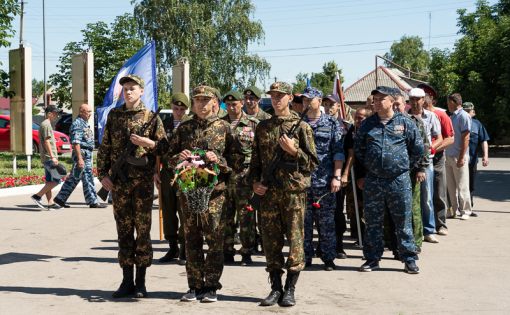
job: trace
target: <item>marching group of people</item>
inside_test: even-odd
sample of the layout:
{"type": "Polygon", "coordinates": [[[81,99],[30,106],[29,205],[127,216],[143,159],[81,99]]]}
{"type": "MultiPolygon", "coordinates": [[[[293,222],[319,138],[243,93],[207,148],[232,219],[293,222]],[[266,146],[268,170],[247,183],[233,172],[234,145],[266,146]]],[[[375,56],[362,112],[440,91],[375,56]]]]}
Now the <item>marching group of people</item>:
{"type": "Polygon", "coordinates": [[[172,116],[162,122],[158,117],[149,128],[142,128],[155,114],[146,109],[141,100],[145,82],[134,74],[120,78],[126,103],[110,112],[98,154],[98,176],[104,188],[112,192],[119,247],[118,259],[123,271],[123,281],[113,297],[148,297],[144,276],[153,259],[150,235],[154,182],[159,187],[163,212],[164,234],[170,248],[160,262],[175,260],[185,265],[189,289],[182,297],[182,301],[216,302],[224,264],[234,264],[236,252],[241,254],[241,265],[250,266],[260,244],[266,259],[271,288],[267,297],[261,300],[260,305],[295,306],[294,290],[301,271],[310,266],[315,255],[323,260],[325,270],[335,270],[335,258],[347,258],[343,245],[343,237],[347,229],[344,205],[350,224],[351,236],[362,235],[364,262],[359,271],[371,271],[377,268],[385,247],[393,251],[395,258],[403,262],[406,273],[415,274],[420,271],[415,262],[423,242],[438,243],[437,235],[448,235],[446,218],[458,215],[463,221],[476,214],[472,210],[473,179],[476,172],[476,147],[483,142],[483,166],[488,164],[487,132],[474,117],[473,103],[463,103],[458,92],[448,97],[449,117],[444,110],[435,107],[436,93],[429,85],[423,85],[408,91],[409,105],[399,89],[381,86],[372,91],[366,106],[355,110],[342,104],[336,95],[324,95],[315,87],[307,87],[302,94],[293,94],[291,84],[275,81],[266,93],[271,97],[272,108],[267,113],[258,106],[263,92],[254,86],[241,91],[232,90],[222,96],[217,89],[202,84],[191,91],[191,102],[184,93],[175,93],[172,98],[172,116]],[[204,160],[217,166],[217,179],[207,201],[207,211],[199,213],[174,183],[175,169],[180,162],[189,160],[197,149],[205,151],[204,160]],[[144,164],[130,165],[125,171],[128,181],[112,182],[111,177],[112,167],[129,142],[138,146],[134,157],[146,159],[144,164]],[[285,239],[290,249],[286,261],[283,252],[285,239]],[[237,231],[241,247],[237,252],[234,247],[237,231]],[[318,243],[313,242],[313,225],[318,231],[318,243]],[[226,111],[220,107],[221,102],[226,103],[226,111]],[[203,249],[204,240],[207,245],[207,255],[203,249]],[[287,274],[283,282],[284,269],[287,274]]]}

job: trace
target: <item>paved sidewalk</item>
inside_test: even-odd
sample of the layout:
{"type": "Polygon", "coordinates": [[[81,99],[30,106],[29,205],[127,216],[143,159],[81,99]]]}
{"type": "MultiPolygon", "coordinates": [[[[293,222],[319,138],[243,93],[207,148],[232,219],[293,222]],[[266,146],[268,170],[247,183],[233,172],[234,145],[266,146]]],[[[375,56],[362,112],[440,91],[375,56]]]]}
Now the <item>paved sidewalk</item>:
{"type": "MultiPolygon", "coordinates": [[[[209,314],[253,314],[266,313],[325,314],[510,314],[510,274],[509,269],[510,248],[510,158],[493,158],[488,168],[479,167],[478,190],[474,208],[480,217],[465,221],[453,219],[448,221],[450,236],[444,237],[438,236],[440,244],[424,244],[418,263],[422,272],[418,275],[405,274],[401,263],[391,259],[391,252],[386,252],[381,263],[382,269],[371,273],[359,273],[357,269],[361,264],[361,251],[352,246],[353,240],[348,240],[347,260],[336,260],[338,270],[330,272],[323,271],[320,259],[314,259],[314,267],[302,273],[296,289],[297,306],[288,310],[278,307],[262,308],[257,305],[259,300],[269,292],[269,286],[263,256],[256,256],[254,267],[226,266],[222,279],[224,288],[219,292],[219,302],[213,304],[183,303],[178,300],[187,289],[185,268],[174,264],[163,265],[156,262],[165,252],[168,244],[154,240],[155,264],[148,271],[147,287],[151,298],[140,300],[130,299],[112,300],[110,296],[120,283],[121,271],[116,262],[117,249],[115,226],[111,205],[106,209],[90,209],[85,205],[81,188],[74,192],[70,200],[72,208],[52,211],[39,211],[27,194],[1,197],[0,214],[0,314],[162,314],[166,313],[209,314]]],[[[158,211],[154,207],[152,237],[158,239],[158,211]]]]}

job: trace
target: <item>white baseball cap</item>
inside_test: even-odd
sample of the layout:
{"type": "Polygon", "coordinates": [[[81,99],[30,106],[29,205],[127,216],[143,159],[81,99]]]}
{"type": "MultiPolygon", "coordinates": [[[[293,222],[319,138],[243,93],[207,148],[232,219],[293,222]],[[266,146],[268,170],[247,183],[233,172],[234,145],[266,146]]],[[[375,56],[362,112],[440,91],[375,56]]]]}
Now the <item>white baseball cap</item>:
{"type": "Polygon", "coordinates": [[[409,97],[417,97],[422,98],[420,97],[425,97],[425,93],[423,89],[419,88],[412,88],[409,92],[409,97]]]}

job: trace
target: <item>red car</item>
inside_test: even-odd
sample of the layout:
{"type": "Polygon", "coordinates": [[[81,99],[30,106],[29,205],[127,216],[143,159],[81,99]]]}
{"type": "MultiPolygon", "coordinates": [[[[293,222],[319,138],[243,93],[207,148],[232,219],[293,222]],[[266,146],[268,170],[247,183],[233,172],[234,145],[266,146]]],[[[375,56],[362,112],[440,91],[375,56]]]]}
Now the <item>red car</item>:
{"type": "MultiPolygon", "coordinates": [[[[6,115],[0,115],[0,151],[10,151],[10,116],[6,115]]],[[[69,136],[63,133],[54,130],[55,142],[58,154],[66,153],[71,152],[71,145],[69,136]]],[[[32,130],[33,152],[38,154],[39,150],[39,125],[33,122],[32,126],[32,130]]]]}

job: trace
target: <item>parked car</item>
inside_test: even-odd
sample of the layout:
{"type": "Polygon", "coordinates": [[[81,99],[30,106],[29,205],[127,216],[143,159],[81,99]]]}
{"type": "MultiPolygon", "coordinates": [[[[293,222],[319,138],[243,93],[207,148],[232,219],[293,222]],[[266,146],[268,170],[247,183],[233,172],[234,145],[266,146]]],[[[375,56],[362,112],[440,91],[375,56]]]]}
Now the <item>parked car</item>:
{"type": "MultiPolygon", "coordinates": [[[[0,151],[10,151],[10,116],[6,115],[0,115],[0,151]]],[[[61,154],[71,152],[71,148],[70,139],[67,135],[58,131],[54,131],[55,141],[56,146],[58,154],[61,154]]],[[[32,129],[33,153],[39,153],[39,130],[40,126],[33,122],[32,129]]]]}
{"type": "Polygon", "coordinates": [[[69,136],[70,134],[70,128],[73,121],[72,116],[72,114],[67,113],[63,113],[60,118],[59,118],[55,124],[55,130],[63,133],[69,136]]]}

